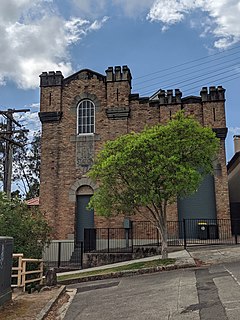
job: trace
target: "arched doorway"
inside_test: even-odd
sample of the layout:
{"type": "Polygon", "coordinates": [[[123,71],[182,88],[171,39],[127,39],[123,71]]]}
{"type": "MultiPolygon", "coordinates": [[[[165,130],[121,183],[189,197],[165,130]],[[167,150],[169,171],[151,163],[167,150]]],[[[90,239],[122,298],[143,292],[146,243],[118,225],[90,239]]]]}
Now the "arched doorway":
{"type": "Polygon", "coordinates": [[[90,186],[84,185],[77,190],[76,195],[76,201],[77,205],[76,212],[76,242],[77,244],[83,241],[84,241],[84,229],[89,228],[94,228],[94,211],[91,209],[90,211],[87,207],[91,197],[93,194],[93,190],[90,186]]]}

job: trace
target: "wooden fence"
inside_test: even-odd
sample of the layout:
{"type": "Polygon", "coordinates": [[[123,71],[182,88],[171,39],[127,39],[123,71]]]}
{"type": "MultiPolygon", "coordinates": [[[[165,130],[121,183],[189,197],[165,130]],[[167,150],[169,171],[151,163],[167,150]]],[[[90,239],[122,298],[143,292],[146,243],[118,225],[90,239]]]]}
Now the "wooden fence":
{"type": "Polygon", "coordinates": [[[12,284],[12,288],[22,288],[24,292],[27,284],[35,282],[39,282],[41,285],[43,282],[43,260],[41,259],[33,259],[25,258],[24,259],[23,254],[13,254],[13,260],[17,260],[17,265],[16,267],[12,267],[12,279],[17,277],[17,281],[16,284],[12,284]],[[28,263],[35,264],[37,264],[37,269],[35,270],[28,270],[27,265],[28,267],[28,263]],[[34,275],[34,277],[31,276],[30,280],[27,275],[34,275]]]}

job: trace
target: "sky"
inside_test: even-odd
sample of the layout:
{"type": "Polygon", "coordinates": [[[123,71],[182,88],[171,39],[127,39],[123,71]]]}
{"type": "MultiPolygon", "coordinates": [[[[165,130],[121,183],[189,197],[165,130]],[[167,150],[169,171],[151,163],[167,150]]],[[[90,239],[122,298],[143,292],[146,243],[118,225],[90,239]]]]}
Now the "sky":
{"type": "Polygon", "coordinates": [[[132,93],[138,93],[142,96],[150,96],[159,89],[173,89],[178,88],[183,92],[183,96],[198,95],[202,86],[221,85],[226,89],[226,107],[227,125],[229,129],[226,144],[228,162],[233,155],[233,134],[240,134],[240,27],[240,0],[234,0],[0,0],[0,110],[11,108],[30,108],[32,112],[17,116],[19,121],[33,132],[39,130],[41,126],[38,119],[39,103],[39,75],[44,71],[61,70],[65,77],[81,69],[87,68],[104,74],[108,66],[128,65],[133,76],[132,93]]]}

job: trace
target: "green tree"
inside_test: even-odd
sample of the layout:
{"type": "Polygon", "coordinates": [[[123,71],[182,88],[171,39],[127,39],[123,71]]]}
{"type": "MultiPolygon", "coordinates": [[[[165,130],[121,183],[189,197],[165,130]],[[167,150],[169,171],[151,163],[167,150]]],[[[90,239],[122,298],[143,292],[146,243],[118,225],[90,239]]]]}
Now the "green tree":
{"type": "MultiPolygon", "coordinates": [[[[31,141],[25,131],[14,135],[14,141],[22,144],[22,148],[17,145],[13,145],[13,161],[12,180],[21,190],[21,194],[24,198],[28,199],[39,196],[40,172],[41,145],[41,135],[40,131],[34,133],[31,141]]],[[[5,148],[5,143],[3,138],[0,142],[0,170],[0,180],[4,181],[3,180],[5,148]]]]}
{"type": "Polygon", "coordinates": [[[14,238],[14,253],[22,253],[28,258],[41,258],[43,249],[50,239],[50,234],[51,230],[42,214],[37,209],[33,210],[29,209],[25,203],[16,198],[9,200],[2,191],[0,194],[0,236],[10,236],[14,238]]]}
{"type": "Polygon", "coordinates": [[[39,196],[40,171],[41,144],[41,136],[40,131],[34,133],[32,140],[30,142],[26,133],[16,136],[16,140],[24,145],[22,148],[16,146],[14,147],[13,164],[13,179],[17,184],[21,184],[23,187],[23,192],[26,199],[28,199],[39,196]]]}
{"type": "Polygon", "coordinates": [[[185,116],[183,112],[178,112],[174,118],[165,125],[158,125],[144,130],[140,133],[132,133],[121,136],[115,140],[107,142],[99,154],[95,163],[89,173],[90,177],[99,183],[99,187],[91,199],[90,207],[94,208],[99,215],[110,216],[122,213],[128,215],[139,213],[151,221],[159,230],[162,246],[162,257],[167,258],[167,205],[176,201],[177,197],[184,197],[196,192],[204,176],[212,172],[213,168],[213,160],[216,158],[220,142],[210,128],[203,127],[192,118],[185,116]]]}

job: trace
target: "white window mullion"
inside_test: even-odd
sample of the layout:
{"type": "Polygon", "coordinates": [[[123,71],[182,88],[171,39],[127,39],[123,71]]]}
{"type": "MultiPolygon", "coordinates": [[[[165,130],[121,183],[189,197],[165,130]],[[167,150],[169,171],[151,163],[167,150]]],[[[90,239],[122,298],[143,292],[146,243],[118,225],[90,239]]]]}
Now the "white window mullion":
{"type": "Polygon", "coordinates": [[[93,103],[89,100],[83,100],[79,105],[77,111],[77,118],[78,116],[77,124],[77,128],[78,134],[83,135],[93,134],[95,131],[95,107],[93,103]]]}

